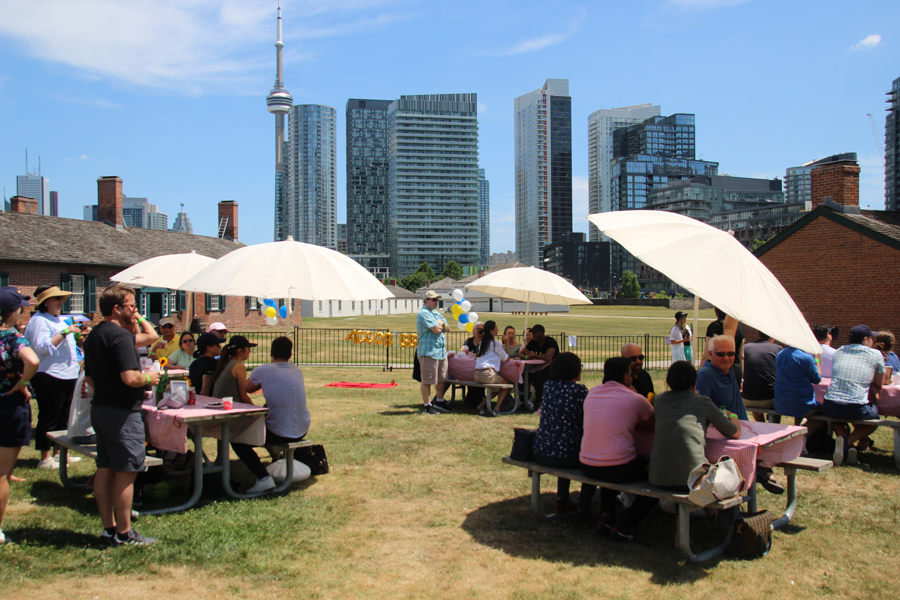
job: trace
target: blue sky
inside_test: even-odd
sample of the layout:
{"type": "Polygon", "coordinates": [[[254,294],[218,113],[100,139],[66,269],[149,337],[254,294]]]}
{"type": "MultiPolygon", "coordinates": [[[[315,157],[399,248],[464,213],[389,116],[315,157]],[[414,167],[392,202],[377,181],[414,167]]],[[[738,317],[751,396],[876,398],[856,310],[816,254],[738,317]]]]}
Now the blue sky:
{"type": "MultiPolygon", "coordinates": [[[[643,0],[590,2],[357,0],[283,0],[285,83],[296,103],[326,104],[338,110],[338,177],[339,221],[345,221],[344,112],[347,98],[395,99],[404,94],[476,92],[479,100],[480,161],[491,183],[492,252],[514,250],[513,98],[542,86],[546,78],[569,78],[573,115],[574,229],[587,232],[587,116],[596,109],[651,102],[661,105],[663,115],[686,111],[697,115],[697,154],[720,163],[720,173],[758,177],[783,177],[785,168],[838,152],[856,151],[861,159],[861,205],[883,209],[883,168],[877,147],[883,147],[884,95],[900,72],[897,31],[900,1],[643,0]],[[875,116],[878,145],[866,113],[875,116]]],[[[8,197],[15,194],[15,177],[24,173],[26,148],[32,165],[41,157],[42,172],[59,193],[61,216],[81,219],[83,205],[96,203],[96,178],[111,175],[123,177],[125,195],[150,198],[173,222],[182,201],[198,234],[215,235],[217,202],[228,198],[240,204],[239,236],[246,244],[272,241],[275,118],[266,111],[265,98],[274,81],[276,0],[3,0],[0,6],[0,181],[8,197]]]]}

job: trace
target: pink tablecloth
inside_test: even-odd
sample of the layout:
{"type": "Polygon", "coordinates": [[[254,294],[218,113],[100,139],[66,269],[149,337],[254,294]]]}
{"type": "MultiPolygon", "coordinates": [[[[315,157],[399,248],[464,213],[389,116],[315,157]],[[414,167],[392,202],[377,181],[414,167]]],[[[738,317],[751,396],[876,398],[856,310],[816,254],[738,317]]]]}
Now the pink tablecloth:
{"type": "MultiPolygon", "coordinates": [[[[474,357],[454,356],[449,359],[448,364],[449,375],[452,380],[474,382],[474,373],[476,360],[474,357]]],[[[534,360],[508,360],[502,362],[499,374],[508,381],[522,383],[523,381],[522,375],[526,365],[540,364],[544,361],[534,360]]]]}
{"type": "MultiPolygon", "coordinates": [[[[757,460],[780,462],[797,458],[802,451],[803,439],[802,435],[787,439],[791,435],[805,430],[805,428],[787,425],[741,421],[741,437],[736,439],[725,439],[715,428],[710,427],[707,433],[707,445],[705,454],[708,461],[713,463],[723,456],[729,456],[734,460],[744,480],[743,490],[747,490],[754,483],[757,460]]],[[[651,431],[636,430],[635,435],[636,448],[639,455],[649,458],[651,453],[654,435],[651,431]]]]}
{"type": "MultiPolygon", "coordinates": [[[[887,386],[883,386],[877,400],[876,405],[879,415],[888,416],[900,417],[900,386],[891,385],[887,386]]],[[[831,382],[830,378],[823,378],[819,384],[814,384],[814,388],[816,397],[816,401],[821,405],[824,401],[824,396],[831,382]]]]}
{"type": "MultiPolygon", "coordinates": [[[[221,424],[203,420],[221,416],[225,410],[220,408],[205,408],[206,404],[218,399],[197,395],[197,404],[177,409],[158,410],[152,400],[142,406],[144,420],[147,425],[151,445],[161,449],[183,453],[187,452],[187,441],[190,422],[203,422],[203,436],[221,439],[221,424]]],[[[265,444],[265,409],[236,402],[228,414],[258,413],[258,416],[230,421],[230,441],[258,446],[265,444]]]]}

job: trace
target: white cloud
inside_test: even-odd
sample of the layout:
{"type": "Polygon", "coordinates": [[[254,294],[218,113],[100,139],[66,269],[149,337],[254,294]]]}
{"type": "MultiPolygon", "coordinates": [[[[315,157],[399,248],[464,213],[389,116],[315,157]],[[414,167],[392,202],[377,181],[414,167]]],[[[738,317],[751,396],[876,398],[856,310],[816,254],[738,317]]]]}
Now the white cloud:
{"type": "Polygon", "coordinates": [[[80,156],[80,160],[89,160],[88,156],[84,154],[81,154],[80,156]]]}
{"type": "Polygon", "coordinates": [[[751,1],[752,0],[667,0],[666,5],[673,6],[680,8],[696,10],[701,10],[721,8],[728,8],[751,1]]]}
{"type": "MultiPolygon", "coordinates": [[[[197,95],[209,92],[258,92],[261,81],[270,80],[274,66],[274,51],[265,41],[275,41],[275,9],[271,0],[114,0],[44,0],[38,7],[32,0],[4,0],[0,36],[10,39],[31,56],[72,67],[79,76],[90,79],[106,79],[123,84],[159,88],[197,95]]],[[[347,23],[341,22],[346,12],[372,7],[386,2],[359,0],[310,1],[284,8],[286,41],[299,37],[309,39],[343,35],[381,26],[400,17],[388,15],[368,17],[347,23]]]]}
{"type": "Polygon", "coordinates": [[[573,36],[578,32],[585,21],[588,13],[582,8],[579,16],[571,20],[567,30],[563,32],[554,34],[550,34],[520,41],[509,47],[503,49],[478,52],[475,54],[493,56],[507,56],[538,51],[551,46],[564,42],[573,36]]]}
{"type": "Polygon", "coordinates": [[[478,105],[477,109],[479,114],[483,114],[487,112],[488,108],[486,104],[479,102],[478,105]]]}
{"type": "Polygon", "coordinates": [[[860,41],[856,44],[850,47],[853,50],[860,50],[872,48],[880,44],[881,40],[881,35],[877,34],[873,34],[867,36],[860,41]]]}

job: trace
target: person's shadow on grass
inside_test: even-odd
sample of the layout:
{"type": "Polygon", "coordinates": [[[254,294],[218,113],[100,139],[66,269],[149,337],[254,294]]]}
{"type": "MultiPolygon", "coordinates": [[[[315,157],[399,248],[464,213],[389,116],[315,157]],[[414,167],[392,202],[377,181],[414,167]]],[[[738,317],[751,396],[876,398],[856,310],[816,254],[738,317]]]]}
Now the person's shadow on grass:
{"type": "Polygon", "coordinates": [[[98,548],[100,543],[99,536],[67,529],[55,529],[43,527],[25,527],[16,529],[9,529],[5,532],[10,542],[25,545],[54,548],[60,550],[70,548],[98,548]]]}

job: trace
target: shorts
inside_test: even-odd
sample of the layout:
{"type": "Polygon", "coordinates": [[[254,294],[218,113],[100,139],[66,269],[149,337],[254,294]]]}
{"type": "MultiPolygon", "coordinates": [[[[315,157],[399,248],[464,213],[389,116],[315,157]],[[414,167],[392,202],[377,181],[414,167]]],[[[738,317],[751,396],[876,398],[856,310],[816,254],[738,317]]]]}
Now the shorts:
{"type": "Polygon", "coordinates": [[[141,412],[107,406],[91,405],[91,420],[97,436],[97,455],[96,464],[98,468],[105,468],[117,472],[137,472],[143,469],[145,454],[145,431],[141,412]]]}
{"type": "Polygon", "coordinates": [[[11,448],[29,446],[31,439],[31,406],[22,393],[17,392],[13,394],[0,396],[0,447],[7,447],[11,448]]]}
{"type": "Polygon", "coordinates": [[[759,408],[774,409],[774,405],[775,403],[774,399],[762,400],[749,400],[745,398],[742,398],[744,405],[747,410],[751,410],[753,408],[759,408]]]}
{"type": "Polygon", "coordinates": [[[847,403],[838,403],[825,399],[822,408],[826,417],[837,419],[845,419],[849,421],[878,419],[879,415],[876,406],[870,403],[865,404],[847,403]]]}
{"type": "Polygon", "coordinates": [[[476,383],[493,384],[500,384],[507,383],[492,367],[481,369],[476,369],[474,372],[474,379],[476,383]]]}
{"type": "Polygon", "coordinates": [[[418,359],[420,364],[421,374],[421,383],[427,385],[435,385],[440,382],[445,382],[448,378],[448,358],[436,359],[421,355],[418,359]]]}

